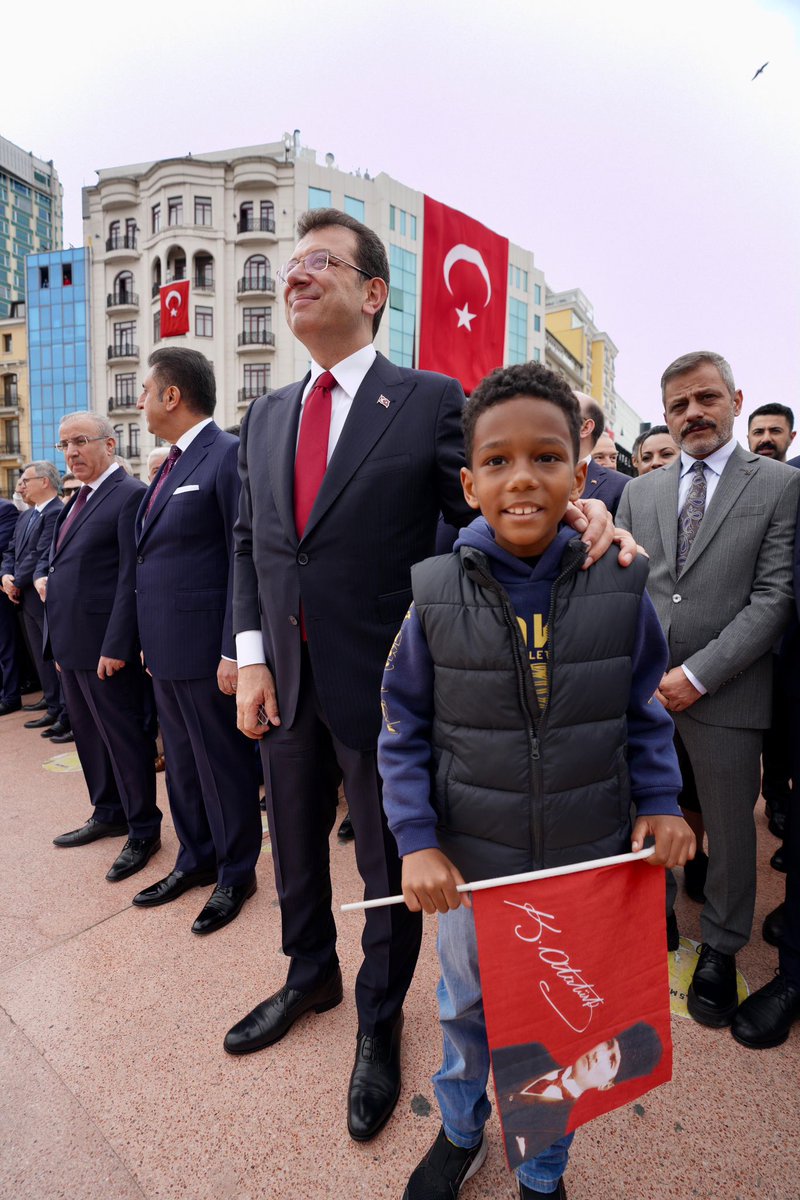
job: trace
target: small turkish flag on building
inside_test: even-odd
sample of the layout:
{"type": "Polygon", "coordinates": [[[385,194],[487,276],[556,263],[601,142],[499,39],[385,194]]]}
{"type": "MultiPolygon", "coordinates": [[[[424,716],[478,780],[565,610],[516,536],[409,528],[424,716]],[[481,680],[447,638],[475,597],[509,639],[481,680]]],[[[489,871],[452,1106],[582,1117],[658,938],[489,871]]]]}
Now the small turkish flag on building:
{"type": "Polygon", "coordinates": [[[468,394],[484,376],[503,363],[505,337],[509,243],[477,221],[426,196],[424,200],[424,240],[420,329],[419,367],[456,377],[468,394]]]}
{"type": "Polygon", "coordinates": [[[189,302],[189,280],[185,279],[162,285],[160,289],[160,330],[162,339],[177,336],[188,333],[190,329],[189,302]]]}
{"type": "Polygon", "coordinates": [[[631,859],[597,868],[580,864],[572,873],[472,892],[484,1009],[498,1106],[508,1162],[513,1169],[583,1123],[628,1103],[672,1077],[668,963],[664,917],[665,871],[631,859]]]}

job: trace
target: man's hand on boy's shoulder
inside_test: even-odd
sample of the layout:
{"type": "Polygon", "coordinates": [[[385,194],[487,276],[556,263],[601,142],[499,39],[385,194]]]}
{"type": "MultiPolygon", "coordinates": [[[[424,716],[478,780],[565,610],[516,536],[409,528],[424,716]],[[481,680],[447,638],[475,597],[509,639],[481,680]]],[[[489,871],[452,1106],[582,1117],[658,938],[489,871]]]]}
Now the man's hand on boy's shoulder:
{"type": "Polygon", "coordinates": [[[644,553],[627,530],[615,528],[612,516],[602,501],[597,499],[576,500],[568,506],[563,520],[581,536],[581,540],[590,548],[581,569],[586,570],[607,552],[613,543],[619,545],[618,563],[625,568],[632,563],[639,552],[644,553]]]}
{"type": "Polygon", "coordinates": [[[694,833],[682,817],[665,815],[638,816],[632,831],[632,851],[636,852],[644,848],[645,839],[652,836],[655,840],[655,853],[646,860],[649,865],[671,868],[682,866],[695,857],[696,841],[694,833]]]}
{"type": "Polygon", "coordinates": [[[404,900],[410,911],[417,912],[421,909],[429,914],[437,911],[443,913],[461,906],[471,907],[471,901],[468,893],[458,893],[457,886],[466,882],[454,864],[437,848],[428,848],[405,855],[402,861],[402,888],[404,900]]]}

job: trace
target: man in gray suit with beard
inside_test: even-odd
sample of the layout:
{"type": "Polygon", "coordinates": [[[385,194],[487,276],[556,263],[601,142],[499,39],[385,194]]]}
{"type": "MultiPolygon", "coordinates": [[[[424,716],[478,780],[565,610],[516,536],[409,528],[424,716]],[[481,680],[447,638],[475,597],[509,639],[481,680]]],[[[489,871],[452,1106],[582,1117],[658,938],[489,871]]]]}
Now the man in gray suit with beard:
{"type": "Polygon", "coordinates": [[[737,1007],[735,952],[749,940],[755,899],[756,847],[753,808],[759,794],[761,742],[771,717],[772,647],[787,624],[792,610],[792,555],[800,482],[797,471],[742,448],[733,437],[733,424],[744,403],[727,362],[718,354],[702,351],[678,357],[664,372],[661,382],[665,420],[682,453],[672,466],[632,480],[623,494],[616,519],[651,555],[648,588],[668,639],[671,664],[656,695],[675,718],[677,748],[691,764],[709,843],[709,863],[701,921],[703,944],[688,996],[689,1013],[702,1025],[729,1026],[737,1007]]]}

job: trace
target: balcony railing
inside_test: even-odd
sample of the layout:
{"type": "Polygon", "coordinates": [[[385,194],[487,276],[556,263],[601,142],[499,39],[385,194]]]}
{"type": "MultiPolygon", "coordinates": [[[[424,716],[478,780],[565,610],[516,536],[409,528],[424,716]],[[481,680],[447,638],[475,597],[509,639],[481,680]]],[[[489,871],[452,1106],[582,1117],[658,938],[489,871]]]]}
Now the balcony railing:
{"type": "Polygon", "coordinates": [[[141,457],[141,452],[140,447],[129,443],[127,446],[120,448],[120,453],[123,454],[126,459],[137,459],[141,457]]]}
{"type": "Polygon", "coordinates": [[[18,439],[9,439],[3,442],[0,442],[0,454],[7,455],[19,455],[21,452],[21,445],[18,439]]]}
{"type": "Polygon", "coordinates": [[[125,395],[123,396],[109,397],[108,404],[108,412],[121,409],[133,409],[137,407],[137,397],[134,395],[125,395]]]}
{"type": "Polygon", "coordinates": [[[275,333],[269,330],[256,330],[254,331],[244,331],[238,334],[238,346],[252,345],[275,346],[275,333]]]}
{"type": "Polygon", "coordinates": [[[107,308],[128,306],[135,307],[139,307],[139,297],[137,293],[126,291],[112,293],[107,295],[107,308]]]}
{"type": "Polygon", "coordinates": [[[238,389],[238,404],[244,404],[249,403],[260,396],[269,394],[274,390],[270,387],[261,388],[247,387],[238,389]]]}
{"type": "Polygon", "coordinates": [[[107,347],[107,359],[110,360],[120,358],[139,358],[139,346],[127,342],[107,347]]]}
{"type": "Polygon", "coordinates": [[[275,293],[276,287],[275,280],[268,276],[246,276],[238,280],[237,287],[237,293],[254,292],[275,293]]]}
{"type": "Polygon", "coordinates": [[[214,281],[213,277],[196,276],[193,281],[193,286],[195,290],[214,293],[214,281]]]}
{"type": "Polygon", "coordinates": [[[137,250],[137,240],[135,235],[131,234],[119,234],[109,237],[106,241],[106,252],[121,250],[137,250]]]}
{"type": "Polygon", "coordinates": [[[4,393],[0,399],[0,404],[6,407],[13,407],[19,405],[19,398],[17,388],[11,388],[4,393]]]}
{"type": "Polygon", "coordinates": [[[262,232],[274,234],[276,228],[274,219],[270,218],[247,217],[241,218],[237,221],[237,233],[262,232]]]}

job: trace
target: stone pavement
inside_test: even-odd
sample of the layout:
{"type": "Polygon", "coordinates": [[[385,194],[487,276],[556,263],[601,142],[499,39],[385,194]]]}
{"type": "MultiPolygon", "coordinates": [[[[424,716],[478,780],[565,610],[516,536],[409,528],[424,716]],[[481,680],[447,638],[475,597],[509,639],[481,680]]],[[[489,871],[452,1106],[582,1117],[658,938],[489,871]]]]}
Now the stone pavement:
{"type": "MultiPolygon", "coordinates": [[[[268,841],[261,858],[258,893],[233,924],[205,939],[188,931],[210,889],[196,889],[163,909],[135,910],[130,897],[171,869],[176,848],[161,775],[158,783],[165,820],[162,850],[141,874],[113,886],[102,878],[123,842],[107,839],[76,850],[56,850],[51,837],[79,825],[90,815],[77,759],[23,728],[24,713],[0,721],[0,1197],[28,1200],[400,1200],[408,1174],[436,1134],[438,1122],[430,1080],[440,1050],[435,1008],[434,921],[428,921],[421,959],[406,1009],[403,1092],[394,1118],[374,1142],[358,1146],[347,1137],[344,1105],[356,1034],[352,987],[359,960],[360,916],[338,917],[346,1001],[328,1014],[303,1018],[278,1046],[239,1060],[224,1054],[221,1041],[228,1026],[282,983],[285,975],[268,841]]],[[[780,1049],[754,1053],[735,1044],[727,1031],[707,1030],[676,1014],[673,1018],[675,1069],[673,1082],[578,1132],[566,1181],[570,1200],[688,1200],[799,1200],[800,1154],[797,1130],[800,1029],[780,1049]]],[[[777,953],[760,940],[760,920],[782,897],[783,879],[767,866],[775,846],[759,805],[760,876],[754,940],[739,956],[740,971],[752,989],[768,981],[777,953]]],[[[485,1167],[462,1190],[463,1200],[509,1200],[516,1195],[492,1117],[490,1153],[485,1167]]],[[[360,897],[352,845],[342,845],[331,843],[335,903],[360,897]]],[[[683,934],[699,939],[698,907],[680,896],[678,914],[683,934]]]]}

